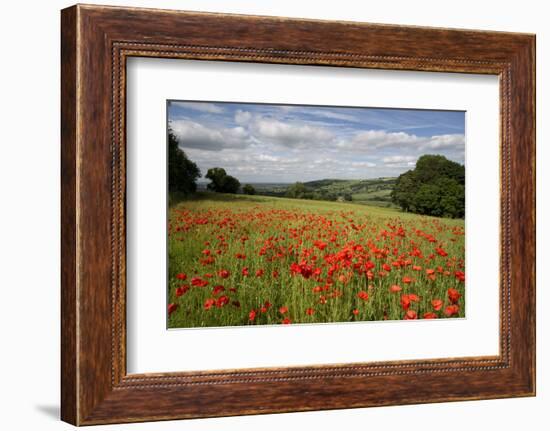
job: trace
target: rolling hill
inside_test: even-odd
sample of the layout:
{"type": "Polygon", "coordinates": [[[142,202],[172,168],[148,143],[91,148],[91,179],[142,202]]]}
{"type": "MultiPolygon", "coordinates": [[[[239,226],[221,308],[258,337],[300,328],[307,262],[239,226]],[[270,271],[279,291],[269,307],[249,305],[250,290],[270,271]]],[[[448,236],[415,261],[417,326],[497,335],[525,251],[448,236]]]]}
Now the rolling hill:
{"type": "MultiPolygon", "coordinates": [[[[324,179],[306,182],[302,183],[305,189],[302,198],[318,200],[341,201],[350,201],[356,203],[372,205],[383,207],[394,207],[391,201],[390,194],[395,184],[396,178],[385,177],[386,178],[354,180],[330,179],[324,179]]],[[[258,195],[277,196],[281,197],[286,196],[290,189],[295,184],[273,183],[252,183],[258,195]]]]}

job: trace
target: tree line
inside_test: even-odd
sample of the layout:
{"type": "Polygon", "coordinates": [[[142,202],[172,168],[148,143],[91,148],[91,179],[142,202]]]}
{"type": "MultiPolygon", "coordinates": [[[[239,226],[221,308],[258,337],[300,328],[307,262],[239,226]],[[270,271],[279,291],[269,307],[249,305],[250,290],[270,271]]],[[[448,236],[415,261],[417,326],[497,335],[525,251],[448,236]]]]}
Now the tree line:
{"type": "Polygon", "coordinates": [[[345,201],[352,201],[352,194],[348,192],[343,193],[337,192],[332,193],[325,190],[312,190],[307,187],[304,183],[300,182],[296,182],[287,188],[284,194],[285,197],[299,199],[321,200],[328,201],[336,201],[340,200],[345,201]]]}

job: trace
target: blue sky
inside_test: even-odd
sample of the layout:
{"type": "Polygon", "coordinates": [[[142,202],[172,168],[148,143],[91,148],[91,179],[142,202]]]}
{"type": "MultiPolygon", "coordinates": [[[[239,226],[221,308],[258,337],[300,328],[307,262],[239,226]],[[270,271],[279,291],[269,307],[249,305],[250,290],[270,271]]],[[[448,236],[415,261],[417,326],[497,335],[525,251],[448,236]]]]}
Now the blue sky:
{"type": "Polygon", "coordinates": [[[465,116],[463,111],[447,111],[316,106],[205,102],[168,101],[168,123],[180,141],[180,146],[199,167],[204,176],[210,167],[222,167],[242,182],[284,182],[307,181],[326,178],[358,179],[396,176],[412,168],[421,154],[441,154],[464,165],[465,151],[465,116]]]}

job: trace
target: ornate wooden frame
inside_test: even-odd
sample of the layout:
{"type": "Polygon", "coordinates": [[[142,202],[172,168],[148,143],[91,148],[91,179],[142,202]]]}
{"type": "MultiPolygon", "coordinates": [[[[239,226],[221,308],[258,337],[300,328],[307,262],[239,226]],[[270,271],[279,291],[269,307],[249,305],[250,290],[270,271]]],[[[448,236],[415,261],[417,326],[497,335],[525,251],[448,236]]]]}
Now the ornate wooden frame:
{"type": "Polygon", "coordinates": [[[76,425],[375,406],[535,395],[535,35],[248,16],[79,5],[62,10],[61,46],[62,50],[62,220],[62,376],[61,419],[76,425]],[[500,76],[501,138],[501,249],[500,352],[498,356],[302,367],[127,375],[125,363],[125,95],[126,58],[136,56],[213,60],[492,74],[500,76]]]}

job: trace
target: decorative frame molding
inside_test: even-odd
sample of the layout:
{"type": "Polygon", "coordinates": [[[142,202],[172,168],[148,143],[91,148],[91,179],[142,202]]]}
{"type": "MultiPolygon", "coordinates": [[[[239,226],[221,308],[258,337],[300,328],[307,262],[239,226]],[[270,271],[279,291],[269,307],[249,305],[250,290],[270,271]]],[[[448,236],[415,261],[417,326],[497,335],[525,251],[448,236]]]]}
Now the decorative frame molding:
{"type": "Polygon", "coordinates": [[[357,407],[535,395],[535,39],[533,35],[235,15],[78,5],[62,11],[62,341],[62,419],[76,425],[357,407]],[[238,370],[127,375],[126,368],[125,267],[126,113],[126,59],[131,56],[388,69],[492,74],[500,77],[501,135],[501,209],[500,352],[498,356],[238,370]],[[253,390],[258,396],[248,396],[253,390]]]}

